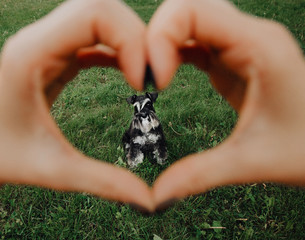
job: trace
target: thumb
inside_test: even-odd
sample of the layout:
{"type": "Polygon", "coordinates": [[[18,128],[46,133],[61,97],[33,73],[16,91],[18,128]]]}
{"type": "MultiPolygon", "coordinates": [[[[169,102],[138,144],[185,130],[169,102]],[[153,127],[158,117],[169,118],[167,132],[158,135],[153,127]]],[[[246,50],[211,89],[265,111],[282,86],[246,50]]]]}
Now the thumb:
{"type": "Polygon", "coordinates": [[[158,9],[150,21],[147,31],[147,52],[151,66],[156,78],[156,86],[160,89],[167,87],[180,64],[184,62],[189,62],[193,63],[209,72],[211,63],[210,54],[215,51],[219,54],[232,48],[232,44],[237,42],[241,37],[240,33],[243,29],[245,20],[249,21],[230,3],[226,1],[202,1],[192,0],[188,1],[178,0],[167,0],[158,9]],[[197,47],[189,52],[190,42],[196,43],[197,47]],[[187,51],[187,56],[184,55],[187,51]]]}
{"type": "Polygon", "coordinates": [[[222,186],[230,184],[238,184],[255,181],[262,178],[263,176],[258,164],[254,161],[244,161],[247,155],[244,154],[243,147],[238,144],[234,141],[228,139],[227,141],[211,150],[201,153],[190,155],[180,160],[162,173],[153,186],[152,190],[155,203],[157,209],[161,210],[167,207],[174,202],[185,197],[205,192],[208,190],[217,186],[222,186]]]}
{"type": "MultiPolygon", "coordinates": [[[[265,181],[304,186],[305,182],[304,173],[305,165],[304,160],[303,133],[297,123],[286,126],[280,123],[276,124],[263,114],[259,114],[255,117],[250,113],[254,109],[250,107],[245,109],[232,135],[225,141],[217,147],[202,153],[194,154],[186,157],[174,164],[159,176],[152,189],[153,197],[158,210],[165,208],[174,201],[192,195],[202,193],[212,188],[232,184],[242,184],[254,182],[261,182],[265,181]]],[[[303,125],[303,119],[300,124],[303,125]]]]}
{"type": "MultiPolygon", "coordinates": [[[[154,207],[152,201],[150,189],[144,181],[135,175],[125,169],[114,166],[108,163],[95,160],[78,154],[79,161],[75,159],[66,161],[67,166],[62,169],[65,173],[61,177],[60,181],[56,181],[52,182],[53,188],[57,188],[64,190],[82,192],[87,192],[99,197],[113,201],[117,201],[129,204],[139,210],[147,212],[151,212],[154,207]],[[68,171],[67,168],[71,168],[68,171]],[[59,186],[56,186],[57,182],[59,186]]],[[[72,159],[70,155],[68,159],[72,159]]]]}
{"type": "Polygon", "coordinates": [[[0,126],[6,126],[1,128],[0,144],[0,183],[9,183],[34,185],[63,191],[82,192],[90,193],[105,199],[127,203],[146,211],[152,211],[154,207],[152,201],[150,189],[143,180],[126,170],[101,161],[95,160],[85,156],[74,148],[64,137],[54,122],[48,115],[48,111],[45,109],[35,114],[31,114],[31,123],[26,117],[18,115],[18,119],[14,121],[9,118],[2,118],[0,122],[0,126]]]}
{"type": "Polygon", "coordinates": [[[50,145],[46,146],[39,144],[39,146],[33,146],[29,145],[27,150],[23,152],[24,157],[18,167],[16,161],[11,164],[8,163],[3,165],[5,172],[1,174],[1,178],[7,183],[34,185],[38,186],[62,191],[77,192],[85,192],[104,199],[126,203],[142,211],[151,212],[154,207],[152,201],[150,189],[145,182],[135,175],[125,169],[112,165],[108,163],[89,158],[74,149],[67,143],[55,143],[49,139],[50,145]]]}

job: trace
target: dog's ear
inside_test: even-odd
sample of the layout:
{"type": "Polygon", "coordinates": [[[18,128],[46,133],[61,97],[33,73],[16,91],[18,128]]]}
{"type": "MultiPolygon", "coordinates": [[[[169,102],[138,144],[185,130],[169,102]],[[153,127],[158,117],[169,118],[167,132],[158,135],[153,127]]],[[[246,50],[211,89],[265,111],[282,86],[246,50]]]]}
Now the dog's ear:
{"type": "Polygon", "coordinates": [[[136,102],[137,98],[137,97],[138,96],[134,95],[130,97],[125,100],[130,104],[134,104],[136,102]]]}
{"type": "Polygon", "coordinates": [[[156,92],[150,93],[146,92],[146,97],[151,99],[152,102],[155,102],[158,96],[158,93],[156,92]]]}

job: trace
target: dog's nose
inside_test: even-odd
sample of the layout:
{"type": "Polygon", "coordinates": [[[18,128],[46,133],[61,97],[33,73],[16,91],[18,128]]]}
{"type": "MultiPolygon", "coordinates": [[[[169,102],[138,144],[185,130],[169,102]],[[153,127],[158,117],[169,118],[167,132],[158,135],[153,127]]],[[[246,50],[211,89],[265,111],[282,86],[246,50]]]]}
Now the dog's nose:
{"type": "Polygon", "coordinates": [[[141,112],[136,114],[137,117],[146,118],[148,114],[145,112],[141,112]]]}

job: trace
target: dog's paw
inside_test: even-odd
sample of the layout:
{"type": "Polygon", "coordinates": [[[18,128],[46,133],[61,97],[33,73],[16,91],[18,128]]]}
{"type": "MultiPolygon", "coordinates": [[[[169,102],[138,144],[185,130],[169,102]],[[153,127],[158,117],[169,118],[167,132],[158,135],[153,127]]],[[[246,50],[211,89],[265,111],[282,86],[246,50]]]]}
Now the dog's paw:
{"type": "Polygon", "coordinates": [[[139,164],[143,162],[144,158],[144,154],[141,152],[139,153],[133,158],[132,158],[129,156],[127,156],[128,161],[127,159],[127,161],[129,168],[133,169],[137,167],[139,164]]]}
{"type": "Polygon", "coordinates": [[[166,163],[166,158],[158,158],[157,161],[158,164],[161,165],[165,165],[166,163]]]}
{"type": "Polygon", "coordinates": [[[134,164],[133,162],[128,162],[128,167],[129,169],[133,169],[137,168],[138,164],[134,164]]]}
{"type": "Polygon", "coordinates": [[[154,158],[158,164],[163,165],[166,163],[167,157],[167,153],[163,151],[159,151],[157,148],[153,153],[154,158]]]}

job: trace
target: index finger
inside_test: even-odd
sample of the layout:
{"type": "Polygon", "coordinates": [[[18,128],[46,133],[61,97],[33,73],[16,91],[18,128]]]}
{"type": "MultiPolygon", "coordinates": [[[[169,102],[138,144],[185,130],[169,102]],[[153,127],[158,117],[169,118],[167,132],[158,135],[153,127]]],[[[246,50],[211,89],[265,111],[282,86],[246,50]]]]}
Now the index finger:
{"type": "MultiPolygon", "coordinates": [[[[245,37],[245,24],[249,24],[249,18],[245,19],[245,14],[240,13],[233,5],[226,1],[221,0],[217,1],[209,0],[203,0],[199,1],[193,0],[188,1],[180,0],[167,0],[160,8],[153,17],[148,29],[148,47],[149,57],[153,69],[157,79],[157,87],[162,88],[167,86],[173,74],[183,59],[178,50],[183,48],[188,40],[194,39],[198,45],[202,44],[203,48],[215,52],[220,53],[225,50],[229,49],[233,46],[242,41],[240,38],[245,37]]],[[[207,57],[207,54],[202,54],[202,60],[207,57]]]]}
{"type": "MultiPolygon", "coordinates": [[[[137,89],[141,89],[145,66],[144,36],[145,32],[145,26],[136,14],[132,11],[120,1],[92,0],[87,1],[77,0],[70,0],[39,21],[25,28],[10,40],[4,50],[2,58],[6,58],[2,65],[2,70],[9,69],[9,65],[14,64],[14,68],[18,66],[20,74],[24,75],[23,70],[28,72],[34,69],[40,69],[41,79],[44,79],[44,84],[47,85],[62,73],[76,56],[78,50],[84,47],[92,46],[98,43],[102,43],[117,51],[118,64],[130,84],[137,89]]],[[[20,79],[16,74],[14,72],[14,79],[20,79]]]]}

